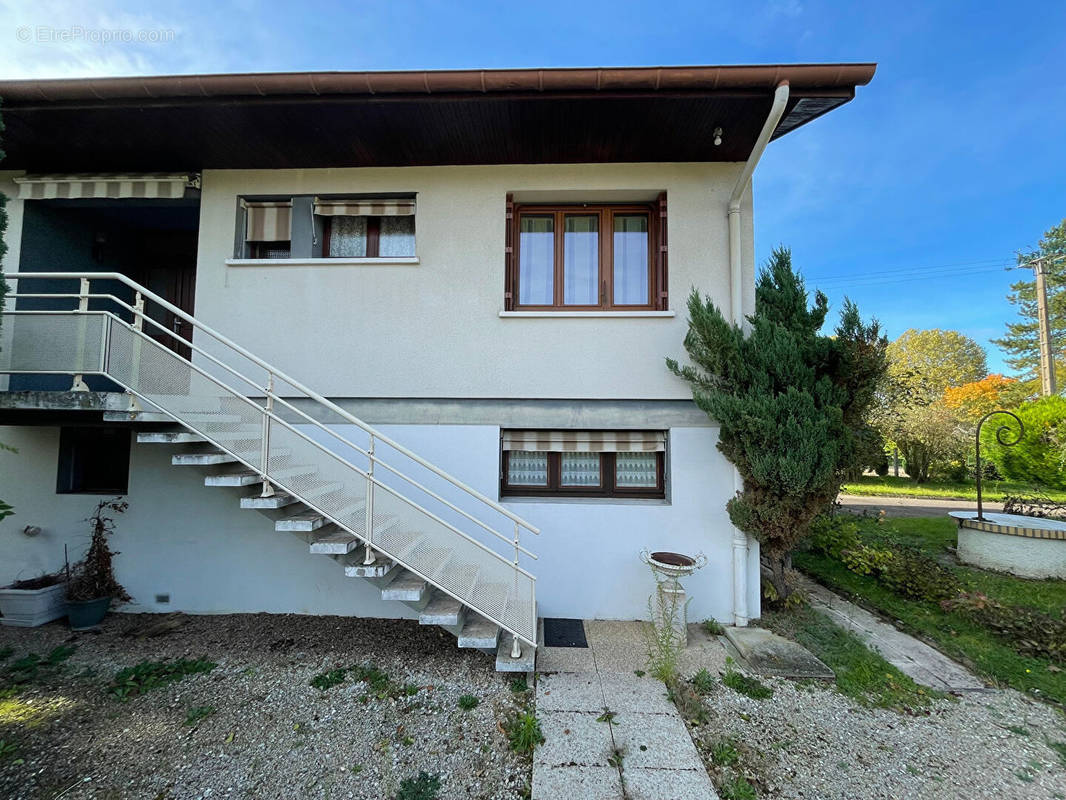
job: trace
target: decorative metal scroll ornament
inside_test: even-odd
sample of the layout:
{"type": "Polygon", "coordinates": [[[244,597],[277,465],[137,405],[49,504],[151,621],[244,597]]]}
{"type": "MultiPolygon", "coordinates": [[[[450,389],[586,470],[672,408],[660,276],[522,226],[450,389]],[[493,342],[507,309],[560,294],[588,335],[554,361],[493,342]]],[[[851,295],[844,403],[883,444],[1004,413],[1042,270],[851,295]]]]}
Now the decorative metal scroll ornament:
{"type": "Polygon", "coordinates": [[[999,426],[996,430],[996,440],[1001,446],[1010,447],[1018,444],[1024,436],[1024,425],[1018,416],[1012,412],[1003,410],[995,410],[983,416],[977,425],[975,437],[975,458],[977,505],[977,520],[984,520],[982,501],[982,476],[983,472],[981,454],[981,429],[985,421],[991,417],[1000,414],[1012,417],[1018,424],[1018,429],[1015,437],[1011,441],[1010,436],[1015,433],[1012,428],[1005,424],[999,426]]]}

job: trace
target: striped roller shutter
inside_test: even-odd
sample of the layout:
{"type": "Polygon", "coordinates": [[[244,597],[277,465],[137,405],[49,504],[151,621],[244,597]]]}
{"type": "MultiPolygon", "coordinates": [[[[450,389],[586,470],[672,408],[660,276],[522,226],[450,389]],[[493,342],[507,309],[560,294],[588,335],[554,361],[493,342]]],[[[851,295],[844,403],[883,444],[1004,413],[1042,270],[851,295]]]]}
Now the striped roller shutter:
{"type": "Polygon", "coordinates": [[[314,203],[314,214],[322,216],[411,216],[415,214],[415,201],[411,199],[340,199],[328,200],[316,197],[314,203]]]}
{"type": "Polygon", "coordinates": [[[292,203],[288,201],[241,201],[247,213],[246,240],[250,242],[290,241],[291,237],[291,223],[292,203]]]}
{"type": "Polygon", "coordinates": [[[154,199],[182,199],[186,186],[197,186],[197,180],[188,174],[148,174],[138,175],[116,174],[100,174],[96,175],[27,175],[13,180],[19,187],[19,199],[120,199],[131,198],[154,199]]]}
{"type": "Polygon", "coordinates": [[[515,450],[561,452],[658,452],[665,451],[666,432],[660,431],[578,431],[556,430],[507,430],[502,433],[503,450],[515,450]]]}

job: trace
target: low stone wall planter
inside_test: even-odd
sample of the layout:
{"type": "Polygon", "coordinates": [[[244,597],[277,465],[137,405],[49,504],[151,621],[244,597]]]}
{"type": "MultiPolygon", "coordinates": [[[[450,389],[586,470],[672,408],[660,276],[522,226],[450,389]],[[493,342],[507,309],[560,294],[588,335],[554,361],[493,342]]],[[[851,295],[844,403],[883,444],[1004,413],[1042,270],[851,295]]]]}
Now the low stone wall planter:
{"type": "Polygon", "coordinates": [[[63,582],[46,588],[28,590],[7,588],[0,589],[0,612],[4,615],[0,621],[4,626],[35,627],[67,615],[66,584],[63,582]]]}
{"type": "Polygon", "coordinates": [[[1066,523],[1056,520],[988,512],[981,521],[971,512],[950,512],[958,523],[957,554],[960,562],[986,569],[1007,572],[1022,577],[1038,579],[1066,579],[1066,523]]]}

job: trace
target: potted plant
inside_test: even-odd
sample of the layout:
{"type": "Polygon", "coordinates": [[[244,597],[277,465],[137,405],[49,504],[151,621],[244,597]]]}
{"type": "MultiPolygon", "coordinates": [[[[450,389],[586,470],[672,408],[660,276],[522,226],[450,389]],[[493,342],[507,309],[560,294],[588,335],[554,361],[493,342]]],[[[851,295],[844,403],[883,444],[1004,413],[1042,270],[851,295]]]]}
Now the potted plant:
{"type": "Polygon", "coordinates": [[[67,583],[68,617],[71,630],[84,630],[97,627],[105,616],[113,600],[130,601],[130,597],[114,576],[112,560],[116,554],[108,547],[107,536],[115,529],[114,518],[108,514],[124,513],[129,504],[120,498],[99,501],[93,514],[86,520],[90,525],[91,536],[90,545],[85,557],[73,566],[67,565],[68,576],[67,583]]]}
{"type": "Polygon", "coordinates": [[[66,584],[62,573],[45,573],[35,578],[17,581],[6,587],[0,589],[0,612],[3,616],[0,623],[6,626],[35,627],[67,615],[66,584]]]}

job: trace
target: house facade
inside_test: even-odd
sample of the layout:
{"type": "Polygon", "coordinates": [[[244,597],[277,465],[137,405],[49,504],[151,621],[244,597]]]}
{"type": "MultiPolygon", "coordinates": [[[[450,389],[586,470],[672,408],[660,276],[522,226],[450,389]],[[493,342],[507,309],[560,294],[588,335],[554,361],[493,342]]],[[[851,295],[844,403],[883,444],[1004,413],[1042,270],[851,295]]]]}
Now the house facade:
{"type": "Polygon", "coordinates": [[[534,645],[536,617],[643,618],[655,586],[642,549],[706,555],[707,565],[686,581],[690,617],[743,624],[759,610],[759,548],[731,526],[724,506],[737,488],[735,472],[716,449],[717,426],[692,404],[688,387],[665,369],[664,358],[683,354],[687,294],[695,288],[738,316],[752,312],[754,285],[751,173],[766,143],[847,102],[873,75],[873,65],[792,66],[419,73],[344,73],[0,82],[6,131],[0,181],[9,215],[4,265],[11,291],[0,332],[0,440],[18,452],[0,451],[1,496],[17,513],[0,523],[0,584],[55,569],[86,545],[84,520],[101,495],[125,494],[130,508],[116,523],[117,575],[135,601],[129,611],[268,612],[421,617],[461,632],[476,620],[534,645]]]}

